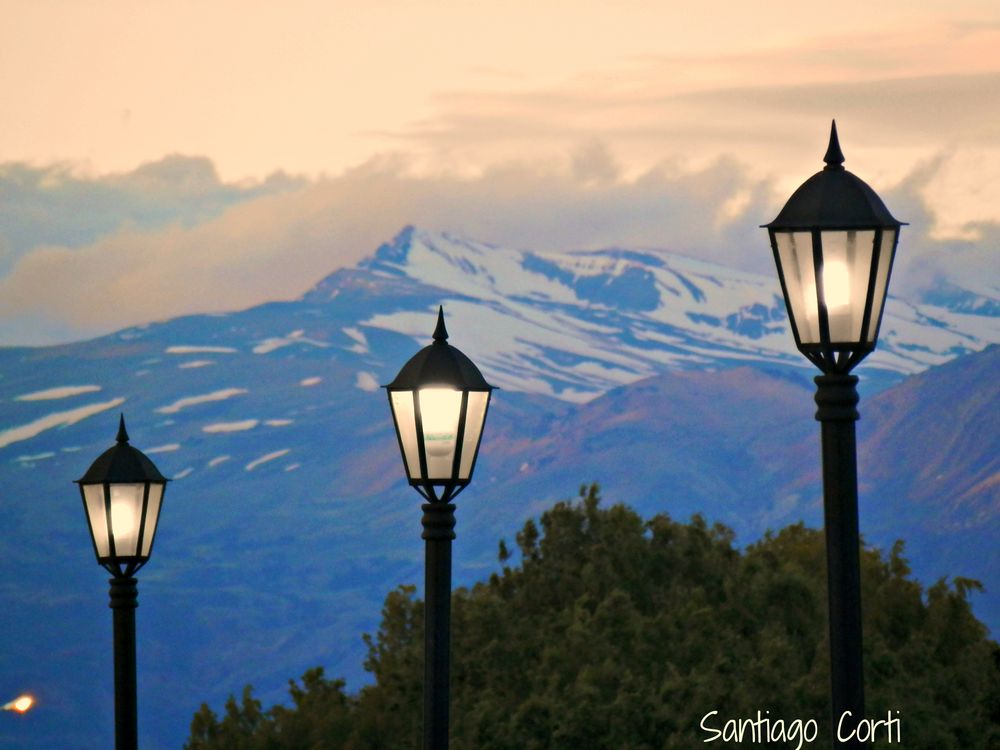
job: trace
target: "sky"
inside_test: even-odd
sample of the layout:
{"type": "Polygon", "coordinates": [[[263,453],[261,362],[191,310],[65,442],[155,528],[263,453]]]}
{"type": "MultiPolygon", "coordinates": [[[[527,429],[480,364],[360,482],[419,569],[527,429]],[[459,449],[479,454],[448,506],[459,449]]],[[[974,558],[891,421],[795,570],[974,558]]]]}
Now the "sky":
{"type": "Polygon", "coordinates": [[[774,270],[762,229],[795,187],[820,167],[832,118],[836,118],[847,167],[873,186],[900,220],[911,222],[902,236],[893,292],[903,295],[957,276],[973,284],[996,278],[1000,209],[1000,8],[994,0],[842,2],[595,2],[591,0],[415,1],[157,2],[0,1],[0,345],[38,345],[75,340],[181,314],[238,309],[267,300],[295,298],[333,270],[364,258],[408,224],[463,234],[482,241],[537,250],[629,246],[667,249],[770,274],[774,270]]]}

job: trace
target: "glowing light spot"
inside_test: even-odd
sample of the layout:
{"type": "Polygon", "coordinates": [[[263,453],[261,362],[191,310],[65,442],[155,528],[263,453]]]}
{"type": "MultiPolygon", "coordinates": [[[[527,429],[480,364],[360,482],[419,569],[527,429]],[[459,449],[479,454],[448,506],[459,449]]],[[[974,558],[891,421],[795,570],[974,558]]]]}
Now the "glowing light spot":
{"type": "Polygon", "coordinates": [[[460,391],[441,388],[426,388],[419,391],[421,413],[427,453],[431,456],[445,456],[454,452],[462,395],[460,391]]]}
{"type": "Polygon", "coordinates": [[[12,711],[19,713],[25,713],[34,705],[35,701],[32,696],[25,694],[3,705],[3,710],[12,711]]]}
{"type": "Polygon", "coordinates": [[[851,299],[850,280],[846,264],[839,261],[830,261],[823,268],[823,287],[825,299],[828,309],[837,309],[849,306],[851,299]]]}

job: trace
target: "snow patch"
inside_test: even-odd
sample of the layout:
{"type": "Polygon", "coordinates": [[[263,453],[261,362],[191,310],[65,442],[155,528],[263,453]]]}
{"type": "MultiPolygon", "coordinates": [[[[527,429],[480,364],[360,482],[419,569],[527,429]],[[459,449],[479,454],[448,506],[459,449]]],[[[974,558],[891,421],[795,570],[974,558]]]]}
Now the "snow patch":
{"type": "Polygon", "coordinates": [[[15,461],[23,463],[29,463],[50,458],[56,456],[55,452],[49,451],[32,455],[23,455],[16,458],[15,461]]]}
{"type": "Polygon", "coordinates": [[[374,374],[366,371],[362,371],[357,373],[356,381],[355,384],[357,388],[367,392],[373,392],[379,390],[379,384],[374,374]]]}
{"type": "Polygon", "coordinates": [[[266,454],[252,461],[245,466],[245,471],[253,471],[257,466],[281,457],[289,453],[291,449],[283,449],[270,453],[266,454]]]}
{"type": "Polygon", "coordinates": [[[0,431],[0,449],[13,443],[33,438],[45,431],[57,427],[66,427],[77,423],[87,418],[107,410],[115,408],[125,402],[125,397],[119,397],[106,402],[92,404],[74,409],[51,414],[24,425],[0,431]]]}
{"type": "Polygon", "coordinates": [[[181,446],[179,443],[172,443],[150,448],[145,450],[145,453],[150,454],[171,452],[179,450],[181,446]]]}
{"type": "Polygon", "coordinates": [[[300,329],[292,332],[283,337],[276,337],[268,338],[254,346],[252,350],[254,354],[266,354],[281,348],[296,344],[303,344],[313,346],[319,348],[326,348],[330,345],[325,342],[315,340],[304,337],[304,330],[300,329]]]}
{"type": "Polygon", "coordinates": [[[246,393],[247,389],[237,388],[228,388],[201,395],[182,398],[169,405],[157,408],[155,411],[159,413],[171,414],[176,413],[187,407],[203,403],[225,400],[234,396],[246,393]]]}
{"type": "Polygon", "coordinates": [[[181,355],[203,353],[236,353],[237,349],[225,346],[210,346],[188,345],[169,346],[164,352],[168,354],[181,355]]]}
{"type": "Polygon", "coordinates": [[[345,347],[347,350],[361,354],[365,354],[369,352],[369,346],[365,335],[358,328],[352,327],[345,327],[341,330],[357,343],[349,347],[345,347]]]}
{"type": "Polygon", "coordinates": [[[66,386],[56,387],[17,396],[14,400],[21,401],[34,401],[62,399],[85,393],[101,391],[101,387],[96,385],[82,385],[80,386],[66,386]]]}
{"type": "Polygon", "coordinates": [[[254,428],[259,424],[259,420],[255,419],[247,419],[238,421],[214,423],[202,427],[202,431],[206,433],[229,433],[249,430],[254,428]]]}

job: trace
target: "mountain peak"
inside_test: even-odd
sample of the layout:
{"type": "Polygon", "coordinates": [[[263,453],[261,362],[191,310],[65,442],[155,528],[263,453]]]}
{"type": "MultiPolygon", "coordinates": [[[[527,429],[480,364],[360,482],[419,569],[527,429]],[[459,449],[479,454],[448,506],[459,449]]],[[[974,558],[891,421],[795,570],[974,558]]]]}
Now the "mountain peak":
{"type": "Polygon", "coordinates": [[[369,265],[380,262],[395,263],[402,263],[406,261],[411,246],[419,230],[413,225],[406,225],[392,240],[379,246],[372,258],[363,262],[369,265]]]}

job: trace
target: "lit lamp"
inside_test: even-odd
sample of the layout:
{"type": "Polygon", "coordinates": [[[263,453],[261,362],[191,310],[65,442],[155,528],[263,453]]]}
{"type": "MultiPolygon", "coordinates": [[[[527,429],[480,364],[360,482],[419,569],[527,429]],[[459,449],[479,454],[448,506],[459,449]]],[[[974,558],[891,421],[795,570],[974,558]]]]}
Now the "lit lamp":
{"type": "Polygon", "coordinates": [[[450,635],[451,543],[455,536],[454,504],[450,502],[471,480],[493,387],[487,383],[474,363],[458,349],[448,344],[442,308],[439,313],[432,344],[422,349],[404,365],[395,379],[386,388],[408,482],[428,501],[423,504],[422,537],[425,541],[425,614],[424,749],[444,750],[448,747],[450,635]]]}
{"type": "Polygon", "coordinates": [[[2,705],[0,710],[7,711],[11,711],[22,715],[32,708],[35,702],[34,698],[30,695],[24,694],[2,705]]]}
{"type": "Polygon", "coordinates": [[[815,378],[817,414],[821,429],[831,662],[831,682],[834,746],[861,747],[854,728],[864,716],[855,422],[858,418],[857,377],[848,373],[875,348],[901,223],[893,217],[873,189],[845,168],[834,121],[825,158],[826,167],[802,184],[767,228],[795,342],[799,350],[824,373],[815,378]],[[853,738],[844,744],[837,740],[838,735],[853,738]]]}
{"type": "Polygon", "coordinates": [[[116,750],[137,750],[136,658],[135,653],[135,609],[137,605],[137,582],[133,574],[146,563],[151,553],[165,487],[167,480],[143,453],[130,445],[122,414],[115,445],[99,456],[80,480],[75,480],[79,486],[98,563],[110,573],[110,606],[113,610],[116,736],[116,750]]]}
{"type": "Polygon", "coordinates": [[[827,166],[797,188],[773,222],[766,224],[796,344],[800,351],[825,373],[847,373],[875,347],[901,222],[893,217],[875,192],[863,181],[843,168],[843,159],[834,122],[825,161],[827,166]]]}

